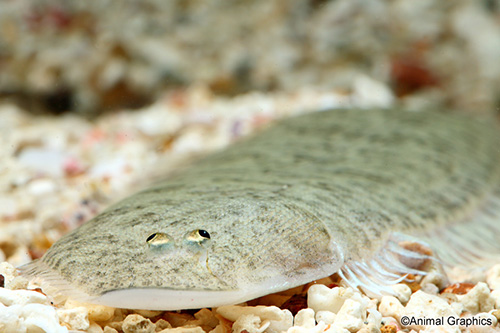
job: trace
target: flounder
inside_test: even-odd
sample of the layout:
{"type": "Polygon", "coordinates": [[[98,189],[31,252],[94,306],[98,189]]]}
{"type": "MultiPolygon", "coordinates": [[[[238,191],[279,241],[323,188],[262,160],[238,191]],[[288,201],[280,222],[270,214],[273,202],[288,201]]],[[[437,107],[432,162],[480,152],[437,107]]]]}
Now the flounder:
{"type": "Polygon", "coordinates": [[[284,120],[250,138],[242,140],[224,151],[211,155],[170,178],[117,203],[56,242],[41,259],[20,268],[26,276],[38,276],[61,294],[82,301],[124,308],[170,310],[209,307],[242,302],[256,297],[290,288],[337,273],[350,285],[377,294],[392,291],[390,285],[399,281],[408,273],[425,273],[410,264],[411,260],[436,259],[447,265],[477,265],[498,260],[500,251],[500,134],[493,121],[437,112],[409,112],[397,110],[332,110],[312,113],[284,120]],[[407,240],[424,244],[433,250],[433,254],[412,251],[402,245],[407,240]]]}

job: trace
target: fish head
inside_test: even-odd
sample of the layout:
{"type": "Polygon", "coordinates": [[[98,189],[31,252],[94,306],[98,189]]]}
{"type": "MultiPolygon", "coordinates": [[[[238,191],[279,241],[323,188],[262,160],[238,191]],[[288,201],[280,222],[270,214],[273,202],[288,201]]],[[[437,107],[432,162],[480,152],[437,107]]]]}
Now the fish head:
{"type": "Polygon", "coordinates": [[[149,205],[128,210],[122,214],[115,208],[109,209],[55,243],[42,259],[35,262],[23,270],[33,275],[40,275],[54,288],[76,300],[124,308],[159,310],[172,310],[209,307],[243,302],[260,296],[294,287],[335,273],[342,265],[342,255],[325,226],[319,219],[308,211],[279,200],[248,199],[239,197],[227,199],[188,200],[181,204],[169,207],[149,205]]]}

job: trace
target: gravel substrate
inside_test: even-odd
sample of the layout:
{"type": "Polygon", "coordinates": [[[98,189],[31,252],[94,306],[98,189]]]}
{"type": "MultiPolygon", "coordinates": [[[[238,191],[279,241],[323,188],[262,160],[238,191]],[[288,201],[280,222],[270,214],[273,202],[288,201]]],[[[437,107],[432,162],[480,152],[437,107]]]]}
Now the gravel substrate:
{"type": "Polygon", "coordinates": [[[62,235],[84,223],[108,205],[199,156],[217,150],[281,117],[334,107],[402,107],[413,110],[443,108],[478,113],[495,113],[500,106],[500,2],[496,0],[429,1],[425,0],[250,1],[173,1],[147,0],[139,2],[97,1],[3,1],[0,13],[0,332],[258,332],[500,332],[500,265],[473,271],[457,268],[447,271],[448,279],[436,270],[412,283],[394,285],[396,295],[373,299],[347,287],[335,276],[282,293],[266,296],[239,306],[177,312],[135,311],[77,303],[54,304],[35,283],[19,276],[14,268],[39,257],[62,235]],[[401,324],[410,318],[455,318],[457,322],[401,324]],[[100,115],[89,120],[81,114],[100,115]]]}

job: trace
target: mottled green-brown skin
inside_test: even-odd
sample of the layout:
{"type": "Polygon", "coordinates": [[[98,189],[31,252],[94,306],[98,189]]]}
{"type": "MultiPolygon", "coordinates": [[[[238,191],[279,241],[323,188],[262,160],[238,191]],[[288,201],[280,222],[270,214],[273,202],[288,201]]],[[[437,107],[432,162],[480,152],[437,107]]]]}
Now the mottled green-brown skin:
{"type": "Polygon", "coordinates": [[[439,225],[453,222],[477,207],[500,183],[500,142],[496,127],[490,123],[452,114],[405,112],[397,110],[338,110],[313,113],[286,120],[199,162],[173,178],[121,201],[57,242],[41,260],[64,279],[90,295],[99,295],[111,290],[130,288],[153,287],[189,290],[233,290],[249,284],[258,284],[273,275],[285,280],[310,271],[325,275],[335,272],[342,263],[368,258],[380,248],[392,231],[410,234],[431,230],[439,225]],[[185,235],[195,229],[206,229],[212,236],[207,248],[209,270],[198,262],[199,253],[184,243],[185,235]],[[175,246],[154,252],[146,243],[147,236],[155,232],[167,233],[175,242],[175,246]]]}

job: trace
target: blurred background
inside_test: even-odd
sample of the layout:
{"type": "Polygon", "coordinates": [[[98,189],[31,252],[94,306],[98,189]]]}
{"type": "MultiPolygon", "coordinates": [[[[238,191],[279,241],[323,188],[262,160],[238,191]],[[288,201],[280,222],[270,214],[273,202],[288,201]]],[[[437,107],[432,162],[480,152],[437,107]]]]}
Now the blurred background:
{"type": "Polygon", "coordinates": [[[363,75],[386,85],[402,105],[414,108],[431,106],[487,112],[500,107],[500,0],[454,1],[410,0],[256,0],[252,1],[196,0],[182,0],[106,1],[2,0],[0,8],[0,101],[13,103],[30,112],[55,114],[70,112],[92,117],[103,112],[145,107],[167,93],[195,85],[201,85],[216,96],[236,96],[250,92],[294,91],[300,88],[331,89],[351,93],[356,79],[363,75]]]}

